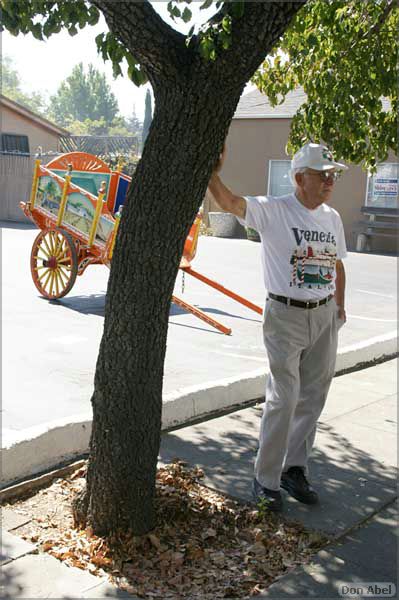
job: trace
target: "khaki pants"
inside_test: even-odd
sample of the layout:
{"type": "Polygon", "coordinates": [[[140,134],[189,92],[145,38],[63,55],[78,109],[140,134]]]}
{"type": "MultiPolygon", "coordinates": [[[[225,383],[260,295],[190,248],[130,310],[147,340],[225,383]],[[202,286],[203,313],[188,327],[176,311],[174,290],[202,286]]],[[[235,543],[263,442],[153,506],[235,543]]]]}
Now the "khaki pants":
{"type": "Polygon", "coordinates": [[[261,485],[273,490],[279,490],[281,473],[291,466],[303,466],[307,472],[307,462],[314,443],[317,421],[323,409],[335,368],[337,347],[338,329],[342,323],[338,319],[338,309],[334,299],[326,304],[314,309],[307,309],[290,306],[268,298],[266,304],[263,328],[265,344],[270,364],[270,373],[266,387],[266,398],[260,430],[259,448],[255,463],[255,477],[261,485]]]}

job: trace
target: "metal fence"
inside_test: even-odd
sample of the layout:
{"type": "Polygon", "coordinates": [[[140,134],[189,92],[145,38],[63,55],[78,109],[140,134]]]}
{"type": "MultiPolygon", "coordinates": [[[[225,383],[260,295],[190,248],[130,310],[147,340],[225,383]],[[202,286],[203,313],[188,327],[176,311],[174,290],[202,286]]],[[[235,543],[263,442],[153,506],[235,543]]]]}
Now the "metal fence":
{"type": "MultiPolygon", "coordinates": [[[[30,222],[24,215],[19,206],[19,201],[28,201],[30,194],[35,156],[31,155],[5,154],[0,154],[0,220],[23,222],[30,222]]],[[[40,156],[41,161],[45,164],[52,158],[58,154],[55,153],[47,156],[47,154],[40,156]]]]}
{"type": "Polygon", "coordinates": [[[138,140],[136,136],[94,136],[90,135],[82,136],[69,135],[71,136],[60,136],[60,144],[63,151],[68,152],[78,151],[96,155],[100,157],[119,154],[126,155],[130,153],[138,154],[138,140]]]}

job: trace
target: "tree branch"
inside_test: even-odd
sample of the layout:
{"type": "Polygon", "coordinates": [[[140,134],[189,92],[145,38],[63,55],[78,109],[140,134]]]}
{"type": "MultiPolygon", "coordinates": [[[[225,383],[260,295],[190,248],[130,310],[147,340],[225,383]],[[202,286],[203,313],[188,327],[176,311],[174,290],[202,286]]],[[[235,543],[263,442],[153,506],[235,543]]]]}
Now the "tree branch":
{"type": "Polygon", "coordinates": [[[357,38],[345,52],[340,55],[340,60],[345,57],[349,56],[351,52],[353,52],[358,44],[363,41],[369,40],[374,36],[379,34],[382,27],[384,25],[390,14],[395,7],[399,8],[399,0],[387,0],[386,5],[384,9],[379,16],[378,20],[361,36],[357,38]]]}
{"type": "MultiPolygon", "coordinates": [[[[204,60],[199,49],[199,40],[194,37],[188,49],[184,36],[165,23],[147,0],[137,2],[133,0],[118,1],[108,0],[90,0],[103,14],[111,31],[128,49],[143,68],[154,87],[161,78],[181,83],[183,74],[187,75],[187,81],[200,69],[204,72],[216,74],[221,81],[231,80],[233,85],[238,81],[247,81],[281,36],[296,13],[306,2],[306,0],[294,2],[269,1],[255,2],[246,2],[243,17],[233,18],[232,45],[228,50],[222,51],[217,60],[206,65],[204,71],[204,60]]],[[[231,8],[228,4],[224,4],[219,12],[210,19],[210,23],[220,20],[231,8]]]]}
{"type": "MultiPolygon", "coordinates": [[[[225,75],[229,78],[233,77],[235,81],[240,80],[248,81],[265,57],[274,47],[298,11],[303,7],[307,0],[292,2],[270,1],[254,2],[246,2],[243,16],[239,18],[233,18],[232,37],[232,44],[230,48],[222,53],[216,62],[216,67],[220,72],[221,79],[225,75]],[[256,43],[253,42],[256,35],[256,43]]],[[[222,10],[210,20],[214,21],[217,17],[222,18],[225,14],[222,10]]],[[[228,4],[224,8],[228,10],[228,4]]]]}
{"type": "Polygon", "coordinates": [[[152,84],[157,76],[163,73],[170,77],[179,73],[187,50],[185,43],[185,36],[181,34],[165,23],[147,0],[138,1],[132,0],[119,1],[109,0],[90,0],[103,14],[110,30],[127,48],[144,69],[152,84]]]}
{"type": "Polygon", "coordinates": [[[364,38],[370,38],[375,35],[379,34],[382,27],[388,18],[390,14],[395,7],[399,9],[399,0],[388,0],[384,9],[381,13],[377,21],[376,22],[364,36],[364,38]]]}

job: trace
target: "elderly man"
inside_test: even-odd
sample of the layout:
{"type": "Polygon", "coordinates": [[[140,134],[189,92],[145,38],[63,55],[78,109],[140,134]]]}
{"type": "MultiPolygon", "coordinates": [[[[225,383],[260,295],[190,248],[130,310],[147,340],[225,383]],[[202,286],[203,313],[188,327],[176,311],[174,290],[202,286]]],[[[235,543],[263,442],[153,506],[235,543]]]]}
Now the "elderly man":
{"type": "Polygon", "coordinates": [[[309,142],[295,154],[291,163],[291,176],[296,192],[278,197],[240,197],[231,192],[223,183],[218,175],[224,160],[223,153],[209,183],[209,189],[221,208],[236,215],[243,224],[258,231],[262,241],[262,260],[267,297],[264,314],[263,333],[270,366],[264,409],[260,430],[259,447],[255,463],[255,477],[253,483],[253,495],[258,503],[261,499],[270,510],[278,511],[282,509],[281,487],[300,502],[312,504],[318,503],[318,495],[308,482],[308,460],[315,438],[316,424],[324,405],[335,368],[338,329],[346,320],[344,304],[345,284],[345,273],[342,259],[347,255],[342,222],[338,213],[328,205],[339,171],[348,167],[335,161],[330,151],[324,146],[309,142]]]}

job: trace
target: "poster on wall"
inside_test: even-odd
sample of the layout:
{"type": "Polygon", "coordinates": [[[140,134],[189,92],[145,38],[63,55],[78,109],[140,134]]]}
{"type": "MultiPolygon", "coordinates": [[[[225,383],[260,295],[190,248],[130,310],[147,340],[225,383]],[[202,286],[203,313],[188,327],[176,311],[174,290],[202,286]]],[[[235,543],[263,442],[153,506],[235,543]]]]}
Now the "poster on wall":
{"type": "Polygon", "coordinates": [[[374,196],[397,196],[398,192],[398,180],[393,178],[376,178],[374,184],[374,196]]]}
{"type": "Polygon", "coordinates": [[[397,163],[383,163],[377,166],[377,171],[373,176],[369,177],[366,205],[371,207],[392,208],[398,208],[398,190],[399,192],[398,179],[399,171],[397,163]]]}

